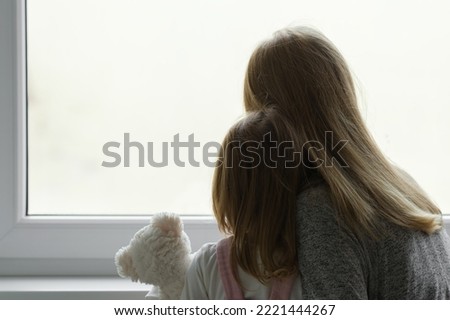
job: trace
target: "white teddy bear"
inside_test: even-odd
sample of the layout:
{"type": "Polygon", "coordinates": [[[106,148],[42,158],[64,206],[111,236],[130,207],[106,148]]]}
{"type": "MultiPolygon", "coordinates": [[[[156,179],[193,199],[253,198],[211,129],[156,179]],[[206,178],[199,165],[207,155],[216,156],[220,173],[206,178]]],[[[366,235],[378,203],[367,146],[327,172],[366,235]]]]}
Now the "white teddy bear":
{"type": "MultiPolygon", "coordinates": [[[[139,230],[130,241],[129,245],[120,249],[115,256],[115,262],[118,273],[122,278],[130,277],[134,282],[138,281],[142,283],[150,284],[159,287],[159,292],[158,297],[161,299],[179,299],[184,285],[184,281],[187,270],[192,261],[191,247],[189,238],[183,230],[183,225],[181,219],[176,214],[166,213],[161,213],[154,216],[149,225],[139,230]]],[[[148,294],[155,295],[154,291],[148,294]]]]}

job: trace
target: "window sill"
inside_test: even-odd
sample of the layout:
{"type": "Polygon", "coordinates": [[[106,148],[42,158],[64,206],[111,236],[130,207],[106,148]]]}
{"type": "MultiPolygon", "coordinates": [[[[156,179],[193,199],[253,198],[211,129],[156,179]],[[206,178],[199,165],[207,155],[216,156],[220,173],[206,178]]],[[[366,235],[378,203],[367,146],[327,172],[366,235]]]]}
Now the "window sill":
{"type": "Polygon", "coordinates": [[[129,279],[123,279],[116,277],[0,277],[0,299],[3,300],[64,300],[144,300],[147,293],[152,286],[139,283],[134,283],[129,279]]]}

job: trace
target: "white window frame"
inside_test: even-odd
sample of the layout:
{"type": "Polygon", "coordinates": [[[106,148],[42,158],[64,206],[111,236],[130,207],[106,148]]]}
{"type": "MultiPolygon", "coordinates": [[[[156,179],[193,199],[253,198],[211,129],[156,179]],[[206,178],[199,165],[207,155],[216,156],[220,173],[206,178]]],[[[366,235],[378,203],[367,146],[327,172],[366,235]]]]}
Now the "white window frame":
{"type": "MultiPolygon", "coordinates": [[[[122,246],[126,245],[137,230],[148,223],[149,217],[101,217],[27,216],[26,190],[27,186],[26,170],[27,166],[26,133],[26,85],[25,0],[5,0],[0,2],[0,218],[0,275],[70,275],[116,275],[116,270],[113,261],[114,253],[122,246]]],[[[199,248],[203,243],[219,239],[220,235],[213,217],[184,217],[185,229],[191,239],[193,250],[199,248]]],[[[450,217],[445,216],[446,230],[450,233],[450,217]]]]}
{"type": "MultiPolygon", "coordinates": [[[[137,230],[148,224],[150,217],[105,217],[27,216],[27,200],[26,193],[27,185],[26,97],[26,33],[25,0],[5,0],[0,2],[0,182],[0,275],[115,275],[114,254],[121,247],[127,244],[137,230]]],[[[189,235],[194,251],[207,241],[216,241],[220,237],[214,217],[184,217],[185,232],[189,235]]]]}

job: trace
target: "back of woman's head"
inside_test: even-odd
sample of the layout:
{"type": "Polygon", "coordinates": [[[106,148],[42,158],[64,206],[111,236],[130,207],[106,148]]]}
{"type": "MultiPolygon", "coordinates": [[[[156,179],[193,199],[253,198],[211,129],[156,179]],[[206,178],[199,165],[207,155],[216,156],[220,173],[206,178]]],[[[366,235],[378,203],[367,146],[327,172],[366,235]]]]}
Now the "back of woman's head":
{"type": "Polygon", "coordinates": [[[323,129],[318,126],[320,125],[327,129],[327,124],[335,118],[344,117],[354,117],[359,120],[358,110],[353,110],[356,106],[356,98],[352,78],[345,61],[339,52],[327,38],[317,31],[304,27],[284,29],[275,33],[272,38],[262,43],[254,52],[249,62],[244,87],[244,102],[247,110],[258,110],[268,105],[276,105],[296,122],[306,125],[305,130],[323,129]],[[320,123],[321,119],[326,123],[320,123]],[[314,126],[308,125],[314,123],[314,126]]]}
{"type": "Polygon", "coordinates": [[[255,112],[251,112],[230,129],[223,142],[214,177],[213,188],[213,209],[221,230],[233,235],[232,248],[232,259],[235,270],[237,265],[264,283],[274,277],[281,277],[294,273],[297,266],[295,244],[295,222],[296,200],[299,184],[299,155],[294,152],[291,139],[292,130],[283,115],[272,107],[255,112]]]}
{"type": "Polygon", "coordinates": [[[297,151],[303,152],[303,163],[315,163],[314,170],[318,172],[330,187],[332,197],[341,220],[345,221],[347,226],[360,235],[368,234],[375,237],[380,233],[379,219],[383,218],[398,225],[431,233],[439,229],[441,224],[440,211],[421,189],[396,169],[384,156],[369,133],[361,116],[350,71],[343,57],[333,44],[318,31],[305,27],[282,29],[259,45],[250,58],[244,84],[244,102],[247,111],[263,110],[269,106],[276,106],[286,117],[294,129],[293,138],[297,151]]]}

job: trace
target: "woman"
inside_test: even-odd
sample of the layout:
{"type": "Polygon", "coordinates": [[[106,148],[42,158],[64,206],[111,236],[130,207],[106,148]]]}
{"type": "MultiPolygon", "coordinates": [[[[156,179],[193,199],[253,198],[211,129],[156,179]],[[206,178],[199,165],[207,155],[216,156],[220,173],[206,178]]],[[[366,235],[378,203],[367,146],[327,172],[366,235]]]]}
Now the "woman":
{"type": "Polygon", "coordinates": [[[247,111],[255,111],[274,106],[283,112],[295,129],[293,139],[296,149],[303,155],[300,180],[302,188],[297,200],[297,252],[304,299],[450,299],[450,241],[442,225],[442,216],[440,210],[408,175],[389,162],[379,149],[367,129],[360,114],[352,78],[346,63],[340,53],[327,38],[311,28],[298,27],[281,30],[255,50],[249,62],[244,87],[244,103],[247,111]]]}

